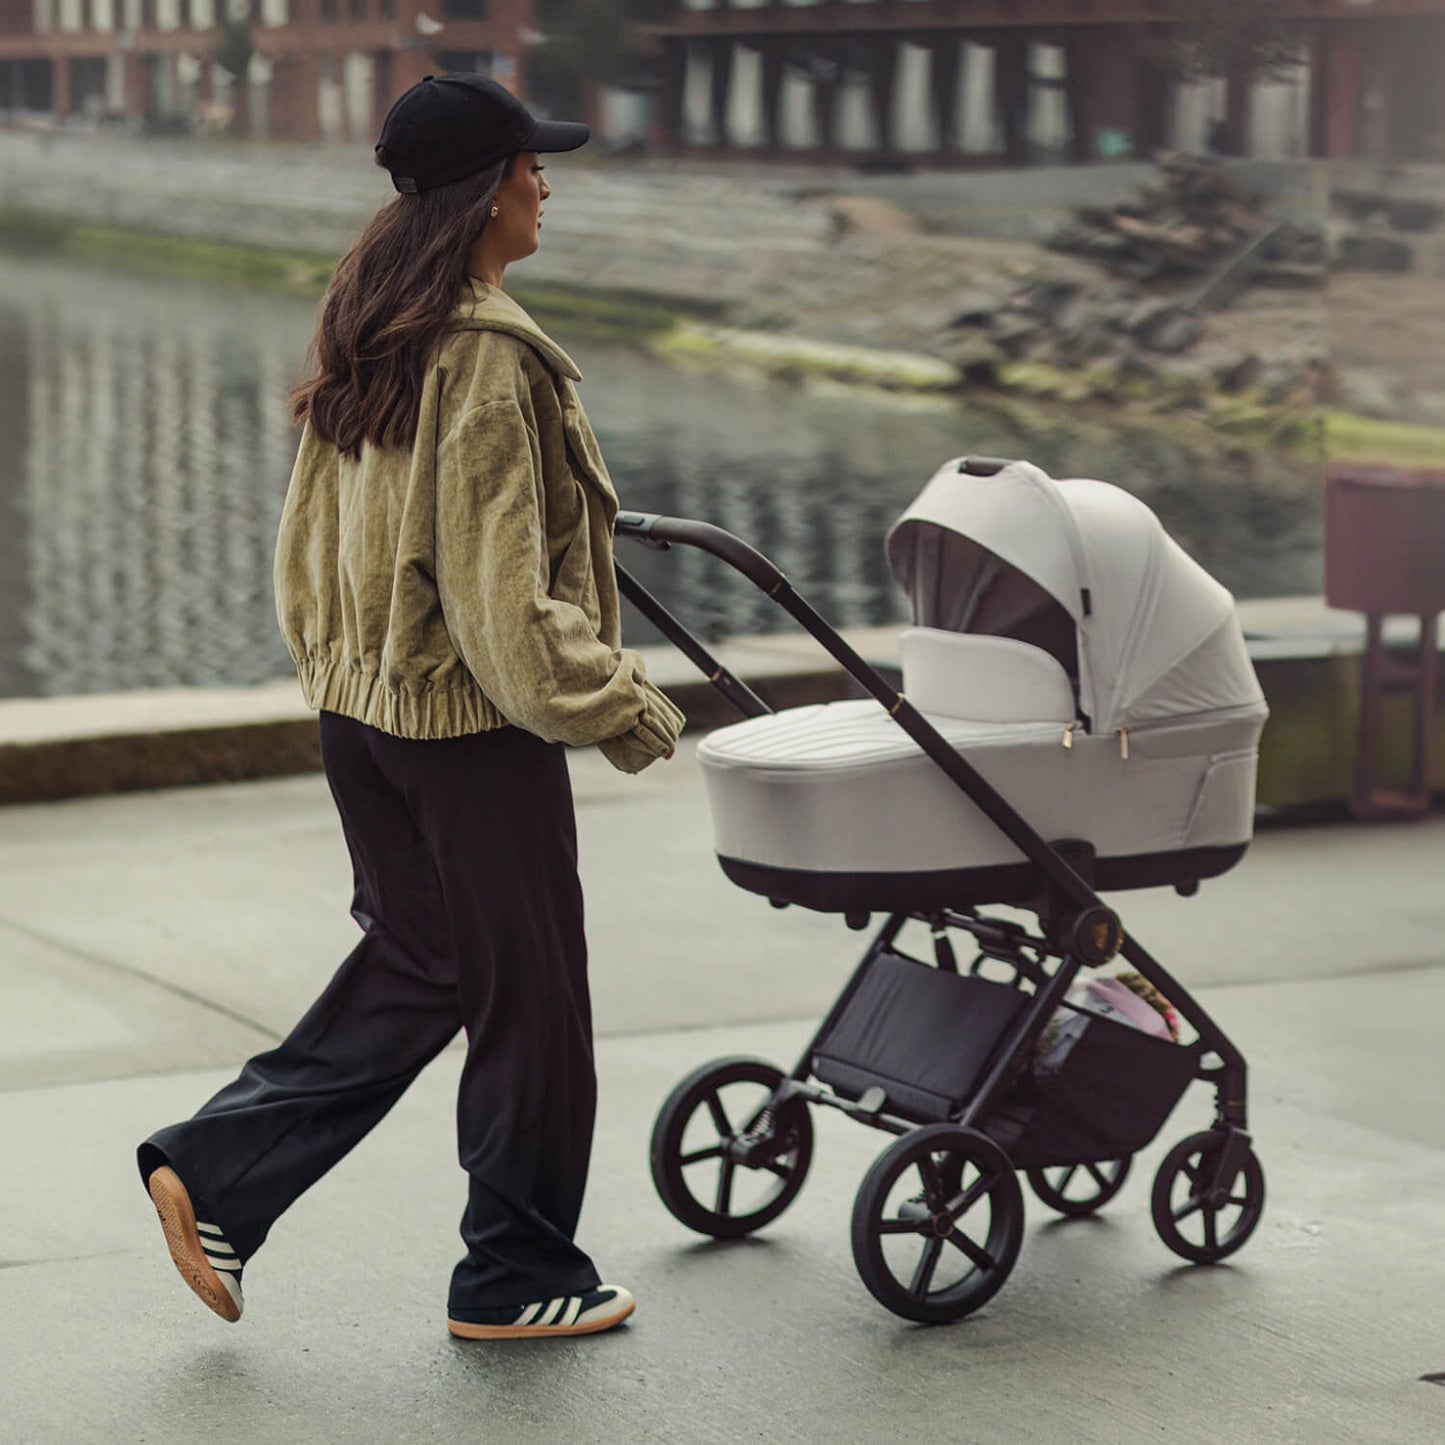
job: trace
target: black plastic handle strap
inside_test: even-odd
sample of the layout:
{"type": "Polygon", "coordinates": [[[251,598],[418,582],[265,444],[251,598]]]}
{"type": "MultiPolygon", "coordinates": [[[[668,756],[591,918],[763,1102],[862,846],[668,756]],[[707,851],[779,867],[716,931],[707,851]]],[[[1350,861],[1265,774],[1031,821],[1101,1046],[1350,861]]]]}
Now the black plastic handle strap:
{"type": "Polygon", "coordinates": [[[743,540],[711,524],[642,513],[620,513],[617,519],[616,532],[655,545],[691,545],[720,558],[755,583],[800,623],[849,674],[890,713],[894,720],[1035,866],[1063,898],[1081,909],[1104,907],[1092,888],[948,742],[791,587],[782,571],[743,540]]]}
{"type": "Polygon", "coordinates": [[[726,699],[747,718],[770,714],[773,710],[748,687],[718,662],[700,641],[691,633],[639,582],[619,563],[614,564],[620,591],[684,656],[698,668],[726,699]]]}

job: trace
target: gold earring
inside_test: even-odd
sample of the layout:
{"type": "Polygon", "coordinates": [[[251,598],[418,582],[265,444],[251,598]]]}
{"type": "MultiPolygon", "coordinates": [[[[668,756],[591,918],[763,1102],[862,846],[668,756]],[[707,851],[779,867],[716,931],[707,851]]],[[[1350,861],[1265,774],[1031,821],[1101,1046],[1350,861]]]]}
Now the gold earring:
{"type": "Polygon", "coordinates": [[[499,212],[498,206],[493,205],[490,211],[490,215],[493,219],[498,216],[499,212]]]}

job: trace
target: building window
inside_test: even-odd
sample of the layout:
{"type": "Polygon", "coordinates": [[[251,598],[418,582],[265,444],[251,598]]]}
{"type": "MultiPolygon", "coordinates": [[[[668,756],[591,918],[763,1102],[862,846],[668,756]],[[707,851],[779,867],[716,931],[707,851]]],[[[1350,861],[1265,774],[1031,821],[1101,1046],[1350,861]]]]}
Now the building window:
{"type": "Polygon", "coordinates": [[[443,0],[443,13],[447,18],[457,20],[483,20],[487,18],[487,0],[443,0]]]}

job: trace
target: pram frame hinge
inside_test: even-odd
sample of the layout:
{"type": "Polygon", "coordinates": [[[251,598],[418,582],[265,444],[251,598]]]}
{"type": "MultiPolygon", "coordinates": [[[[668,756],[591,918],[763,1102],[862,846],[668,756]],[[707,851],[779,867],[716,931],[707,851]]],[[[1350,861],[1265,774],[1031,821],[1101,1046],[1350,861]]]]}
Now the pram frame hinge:
{"type": "MultiPolygon", "coordinates": [[[[890,686],[791,586],[776,565],[739,538],[709,523],[624,511],[616,519],[616,533],[664,550],[675,543],[704,550],[739,571],[788,613],[875,699],[951,780],[1038,870],[1043,894],[1030,908],[1038,914],[1045,936],[1027,939],[1030,947],[1059,961],[1000,1044],[982,1079],[955,1122],[976,1128],[997,1104],[1017,1052],[1039,1037],[1079,970],[1108,960],[1078,956],[1079,922],[1086,917],[1115,920],[1117,953],[1170,1000],[1196,1033],[1198,1077],[1214,1084],[1216,1129],[1247,1142],[1247,1067],[1243,1056],[1204,1009],[1122,926],[1088,881],[1057,846],[1051,845],[938,733],[904,695],[890,686]],[[1203,1066],[1208,1053],[1220,1058],[1218,1067],[1203,1066]]],[[[883,925],[800,1061],[778,1092],[777,1104],[798,1096],[842,1111],[874,1127],[901,1134],[917,1126],[913,1122],[845,1100],[810,1079],[813,1051],[842,1015],[870,965],[893,942],[910,917],[931,924],[938,915],[893,914],[883,925]]],[[[766,715],[772,709],[734,676],[664,606],[619,564],[617,570],[620,591],[747,717],[766,715]]],[[[1015,927],[970,913],[948,913],[947,926],[968,931],[997,945],[1015,927]]]]}

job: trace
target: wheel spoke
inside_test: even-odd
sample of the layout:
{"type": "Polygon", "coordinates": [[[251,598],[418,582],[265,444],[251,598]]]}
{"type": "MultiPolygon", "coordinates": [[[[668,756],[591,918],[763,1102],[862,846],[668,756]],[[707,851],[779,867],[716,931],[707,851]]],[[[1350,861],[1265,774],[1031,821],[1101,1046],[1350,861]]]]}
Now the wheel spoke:
{"type": "Polygon", "coordinates": [[[724,1159],[719,1174],[715,1211],[719,1215],[728,1216],[731,1211],[731,1194],[736,1165],[731,1159],[724,1159]]]}
{"type": "Polygon", "coordinates": [[[950,1216],[955,1222],[965,1214],[985,1195],[991,1192],[1000,1180],[997,1174],[981,1177],[958,1197],[948,1202],[946,1208],[950,1216]]]}
{"type": "Polygon", "coordinates": [[[707,1096],[706,1105],[721,1139],[726,1140],[734,1135],[734,1131],[723,1107],[718,1093],[714,1092],[707,1096]]]}
{"type": "Polygon", "coordinates": [[[928,1286],[936,1269],[942,1250],[943,1240],[935,1236],[929,1239],[923,1250],[909,1288],[909,1294],[920,1301],[926,1295],[928,1286]]]}
{"type": "Polygon", "coordinates": [[[1249,1207],[1250,1201],[1247,1196],[1229,1196],[1227,1200],[1227,1204],[1240,1207],[1249,1207]]]}
{"type": "Polygon", "coordinates": [[[1217,1218],[1214,1209],[1205,1209],[1203,1216],[1204,1224],[1204,1240],[1206,1248],[1212,1251],[1218,1248],[1218,1241],[1216,1224],[1217,1218]]]}
{"type": "Polygon", "coordinates": [[[1096,1163],[1089,1163],[1085,1166],[1101,1191],[1107,1190],[1113,1181],[1105,1176],[1096,1163]]]}
{"type": "Polygon", "coordinates": [[[881,1221],[876,1227],[876,1232],[880,1235],[918,1234],[922,1226],[920,1221],[899,1218],[881,1221]]]}
{"type": "Polygon", "coordinates": [[[938,1166],[932,1155],[924,1155],[918,1161],[917,1167],[924,1183],[924,1197],[930,1208],[938,1208],[946,1203],[943,1182],[938,1166]]]}
{"type": "Polygon", "coordinates": [[[762,1167],[785,1181],[791,1177],[792,1170],[789,1164],[785,1164],[781,1159],[774,1159],[765,1162],[762,1167]]]}
{"type": "Polygon", "coordinates": [[[913,1220],[880,1220],[877,1226],[877,1234],[917,1234],[922,1233],[923,1224],[927,1221],[913,1220]]]}
{"type": "Polygon", "coordinates": [[[1173,1212],[1173,1220],[1177,1223],[1197,1212],[1203,1208],[1203,1198],[1193,1194],[1183,1208],[1173,1212]]]}
{"type": "Polygon", "coordinates": [[[723,1157],[726,1147],[721,1141],[716,1144],[680,1157],[679,1164],[685,1166],[706,1160],[723,1157]]]}
{"type": "Polygon", "coordinates": [[[1055,1188],[1058,1195],[1064,1196],[1070,1184],[1077,1173],[1079,1166],[1074,1165],[1067,1168],[1055,1188]]]}
{"type": "Polygon", "coordinates": [[[953,1245],[966,1255],[975,1266],[986,1271],[991,1271],[997,1268],[997,1261],[963,1232],[955,1228],[947,1238],[949,1243],[953,1245]]]}

